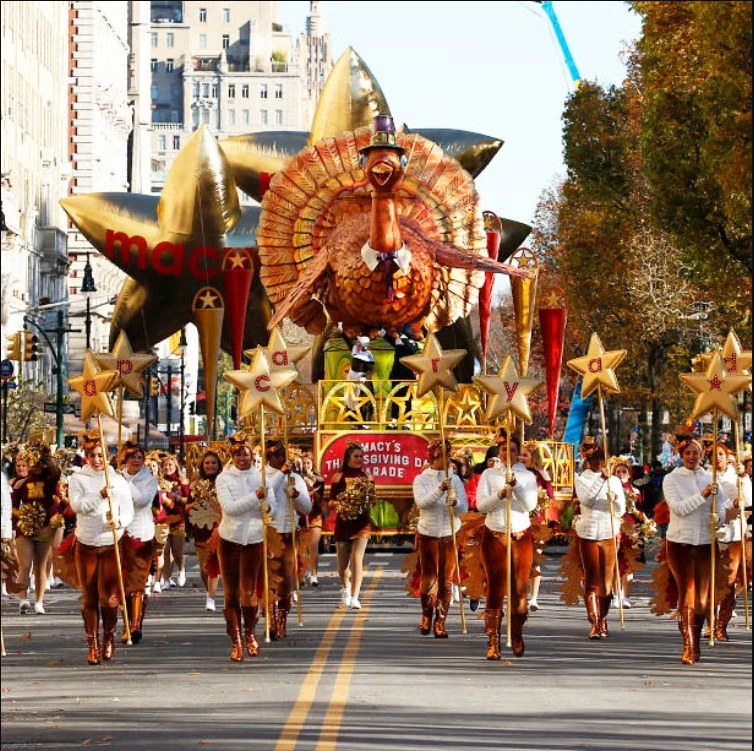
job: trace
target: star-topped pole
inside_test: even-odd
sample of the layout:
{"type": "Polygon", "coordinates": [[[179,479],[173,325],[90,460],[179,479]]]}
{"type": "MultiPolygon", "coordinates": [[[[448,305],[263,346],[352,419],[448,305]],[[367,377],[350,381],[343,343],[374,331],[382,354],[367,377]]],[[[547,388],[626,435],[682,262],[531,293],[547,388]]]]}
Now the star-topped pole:
{"type": "MultiPolygon", "coordinates": [[[[605,412],[604,393],[620,394],[620,388],[614,371],[625,358],[627,350],[618,350],[606,351],[596,331],[591,336],[586,356],[569,360],[567,365],[583,377],[581,397],[583,400],[596,390],[598,394],[600,413],[600,421],[604,456],[609,457],[605,412]]],[[[615,571],[614,588],[617,593],[621,630],[625,629],[623,598],[619,568],[617,532],[615,525],[615,516],[612,510],[613,495],[607,482],[609,512],[615,561],[615,571]]],[[[608,464],[608,474],[610,469],[608,464]]]]}
{"type": "Polygon", "coordinates": [[[477,376],[472,380],[491,396],[488,404],[486,418],[489,424],[504,414],[509,424],[509,429],[513,422],[510,416],[515,416],[525,423],[532,423],[532,417],[527,397],[544,382],[540,379],[525,378],[520,376],[512,356],[507,354],[498,376],[477,376]]]}
{"type": "MultiPolygon", "coordinates": [[[[271,371],[283,371],[292,370],[297,371],[296,364],[305,357],[310,350],[309,346],[299,345],[289,345],[286,341],[280,327],[276,327],[272,332],[267,347],[261,347],[267,359],[271,371]]],[[[253,359],[257,349],[251,349],[244,352],[249,359],[253,359]]]]}
{"type": "Polygon", "coordinates": [[[420,397],[436,387],[448,389],[454,393],[458,391],[459,386],[453,370],[463,359],[468,351],[464,350],[443,350],[436,336],[433,332],[428,336],[422,353],[401,358],[400,362],[412,370],[418,376],[417,391],[417,396],[420,397]]]}
{"type": "MultiPolygon", "coordinates": [[[[752,363],[752,350],[744,350],[740,340],[734,329],[730,329],[721,353],[726,374],[731,375],[743,375],[751,371],[752,363]]],[[[712,358],[714,353],[705,353],[700,356],[703,363],[707,366],[712,358]]],[[[751,392],[751,379],[749,382],[749,389],[751,392]]]]}

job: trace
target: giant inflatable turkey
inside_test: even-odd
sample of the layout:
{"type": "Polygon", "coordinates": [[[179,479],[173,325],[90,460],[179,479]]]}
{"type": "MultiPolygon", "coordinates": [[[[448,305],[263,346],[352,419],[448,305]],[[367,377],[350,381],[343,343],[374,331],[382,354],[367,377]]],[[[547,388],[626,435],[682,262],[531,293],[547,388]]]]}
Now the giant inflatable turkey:
{"type": "Polygon", "coordinates": [[[487,254],[479,202],[472,177],[438,145],[415,133],[397,133],[391,116],[378,115],[371,127],[323,139],[297,155],[274,177],[263,199],[258,237],[261,278],[276,312],[268,324],[271,330],[287,317],[313,334],[322,333],[328,321],[341,324],[349,335],[412,324],[433,332],[470,313],[488,271],[529,278],[531,271],[493,261],[487,254]]]}

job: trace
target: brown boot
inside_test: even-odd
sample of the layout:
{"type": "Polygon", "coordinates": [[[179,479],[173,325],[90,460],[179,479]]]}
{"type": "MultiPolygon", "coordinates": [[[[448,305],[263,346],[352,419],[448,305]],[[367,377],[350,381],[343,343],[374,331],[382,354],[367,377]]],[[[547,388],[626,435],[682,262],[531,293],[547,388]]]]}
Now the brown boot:
{"type": "Polygon", "coordinates": [[[276,641],[279,639],[277,631],[278,617],[278,603],[276,601],[270,603],[269,614],[269,627],[270,641],[276,641]]]}
{"type": "Polygon", "coordinates": [[[694,611],[690,608],[682,608],[679,614],[678,624],[683,640],[683,650],[681,659],[683,664],[692,664],[696,662],[694,655],[693,643],[694,611]]]}
{"type": "Polygon", "coordinates": [[[599,628],[600,622],[600,609],[598,595],[596,592],[588,592],[585,597],[585,601],[588,618],[591,628],[588,637],[591,640],[595,640],[600,638],[600,632],[599,628]]]}
{"type": "Polygon", "coordinates": [[[259,606],[242,606],[241,610],[243,617],[245,638],[247,654],[251,657],[255,657],[259,655],[260,651],[260,647],[255,634],[255,630],[258,620],[259,606]]]}
{"type": "Polygon", "coordinates": [[[694,615],[693,627],[691,628],[692,642],[692,650],[694,662],[698,662],[701,658],[701,654],[702,632],[706,618],[706,615],[698,615],[694,615]]]}
{"type": "Polygon", "coordinates": [[[85,630],[89,649],[87,658],[89,665],[96,665],[101,663],[101,656],[99,640],[99,615],[97,610],[82,610],[82,614],[85,626],[85,630]]]}
{"type": "Polygon", "coordinates": [[[435,638],[445,639],[449,638],[446,628],[446,621],[450,606],[450,599],[449,597],[437,603],[436,613],[434,625],[434,634],[435,638]]]}
{"type": "Polygon", "coordinates": [[[117,623],[118,611],[118,607],[101,606],[103,629],[102,652],[102,660],[109,661],[113,659],[115,648],[115,634],[117,623]]]}
{"type": "Polygon", "coordinates": [[[133,607],[132,602],[133,595],[129,593],[126,597],[126,617],[123,618],[123,629],[121,639],[122,643],[127,643],[128,639],[128,634],[126,628],[125,629],[126,618],[128,618],[128,622],[131,623],[131,615],[133,607]]]}
{"type": "Polygon", "coordinates": [[[520,614],[513,613],[511,620],[511,645],[513,654],[517,657],[523,657],[525,650],[525,643],[523,637],[523,628],[528,616],[527,612],[520,614]]]}
{"type": "Polygon", "coordinates": [[[131,594],[131,604],[130,623],[132,644],[137,644],[141,642],[142,638],[142,633],[143,619],[147,604],[147,599],[143,592],[131,594]]]}
{"type": "Polygon", "coordinates": [[[485,631],[488,636],[488,650],[486,656],[487,660],[502,660],[500,644],[500,633],[502,618],[502,609],[487,609],[485,613],[485,631]]]}
{"type": "Polygon", "coordinates": [[[435,607],[435,598],[430,595],[421,595],[421,600],[422,616],[419,627],[420,633],[425,636],[430,634],[432,630],[432,625],[435,607]]]}
{"type": "Polygon", "coordinates": [[[279,601],[277,611],[277,616],[274,622],[275,626],[275,629],[278,641],[287,637],[287,618],[292,605],[292,596],[288,595],[279,601]]]}
{"type": "Polygon", "coordinates": [[[226,630],[232,641],[232,647],[230,657],[231,661],[239,662],[244,660],[244,649],[241,637],[241,612],[239,607],[224,607],[224,614],[226,621],[226,630]]]}
{"type": "Polygon", "coordinates": [[[609,637],[608,624],[607,619],[611,604],[612,598],[611,596],[599,597],[599,620],[598,625],[599,633],[599,637],[605,639],[609,637]]]}
{"type": "Polygon", "coordinates": [[[736,598],[735,591],[731,591],[724,599],[720,605],[715,626],[715,641],[721,641],[728,642],[730,639],[727,631],[727,627],[732,617],[733,612],[735,608],[736,598]]]}

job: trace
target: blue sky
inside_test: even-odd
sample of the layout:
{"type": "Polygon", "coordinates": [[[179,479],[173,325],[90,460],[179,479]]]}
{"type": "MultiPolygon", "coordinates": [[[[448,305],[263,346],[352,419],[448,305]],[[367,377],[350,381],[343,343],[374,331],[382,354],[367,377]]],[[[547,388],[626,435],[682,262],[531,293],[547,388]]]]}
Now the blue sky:
{"type": "MultiPolygon", "coordinates": [[[[450,127],[479,132],[505,140],[502,149],[476,181],[483,207],[505,218],[531,223],[540,193],[563,177],[561,116],[564,101],[574,87],[550,23],[540,6],[533,2],[382,2],[333,0],[321,3],[336,60],[349,44],[361,55],[382,87],[397,123],[405,122],[411,127],[450,127]]],[[[583,2],[570,0],[552,3],[582,78],[605,85],[620,85],[625,77],[623,49],[640,35],[640,18],[623,2],[583,2]]],[[[280,3],[282,21],[295,33],[303,31],[310,2],[286,0],[280,3]]]]}

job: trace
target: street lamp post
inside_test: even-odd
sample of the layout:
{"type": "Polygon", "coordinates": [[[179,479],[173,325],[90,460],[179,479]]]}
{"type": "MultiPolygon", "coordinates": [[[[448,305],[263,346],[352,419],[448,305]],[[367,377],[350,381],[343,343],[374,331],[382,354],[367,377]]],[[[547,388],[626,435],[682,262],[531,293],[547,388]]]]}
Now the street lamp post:
{"type": "Polygon", "coordinates": [[[86,295],[86,315],[85,319],[86,347],[87,350],[91,349],[91,294],[98,292],[94,280],[92,267],[89,259],[91,254],[87,252],[83,279],[82,281],[81,292],[86,295]]]}
{"type": "Polygon", "coordinates": [[[181,387],[180,404],[179,427],[179,460],[183,466],[185,459],[185,402],[186,398],[185,379],[185,359],[187,346],[187,342],[185,332],[185,328],[181,328],[179,347],[181,360],[180,367],[180,381],[181,387]]]}

